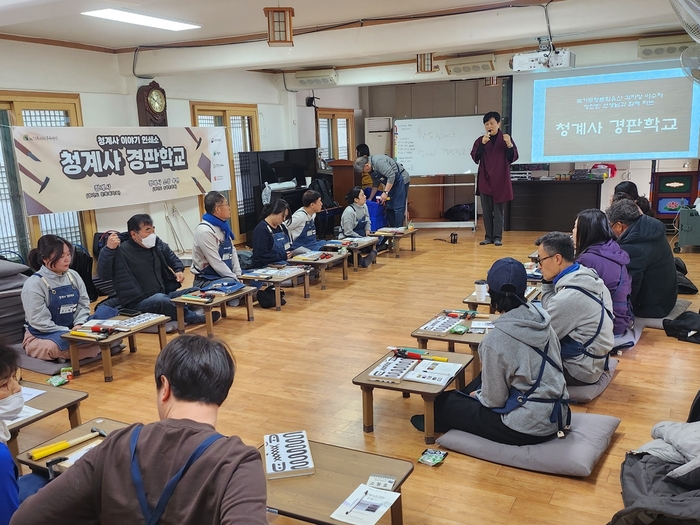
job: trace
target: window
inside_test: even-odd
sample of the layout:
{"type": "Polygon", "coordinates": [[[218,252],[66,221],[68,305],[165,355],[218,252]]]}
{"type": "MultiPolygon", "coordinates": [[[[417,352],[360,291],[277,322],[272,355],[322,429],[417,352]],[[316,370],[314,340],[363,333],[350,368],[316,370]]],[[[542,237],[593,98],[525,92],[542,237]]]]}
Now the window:
{"type": "Polygon", "coordinates": [[[228,131],[227,135],[228,149],[230,153],[230,168],[233,179],[232,189],[227,197],[232,206],[238,212],[231,217],[232,229],[238,240],[244,240],[240,226],[242,219],[246,214],[255,213],[254,197],[252,188],[242,183],[239,157],[237,153],[259,150],[259,141],[257,107],[248,105],[239,105],[192,103],[193,124],[204,127],[226,126],[228,131]]]}
{"type": "Polygon", "coordinates": [[[78,95],[65,95],[55,94],[48,96],[18,93],[0,93],[0,124],[5,124],[0,129],[0,228],[0,251],[7,250],[19,253],[25,258],[31,246],[35,245],[40,236],[49,233],[59,235],[76,244],[83,244],[83,232],[89,239],[96,230],[94,211],[58,213],[25,218],[23,197],[16,168],[11,132],[7,126],[13,124],[21,126],[46,127],[81,126],[81,121],[79,99],[78,95]]]}
{"type": "Polygon", "coordinates": [[[353,110],[339,109],[318,109],[317,115],[318,131],[318,143],[319,156],[324,159],[352,159],[354,156],[354,138],[353,134],[354,126],[354,114],[353,110]]]}

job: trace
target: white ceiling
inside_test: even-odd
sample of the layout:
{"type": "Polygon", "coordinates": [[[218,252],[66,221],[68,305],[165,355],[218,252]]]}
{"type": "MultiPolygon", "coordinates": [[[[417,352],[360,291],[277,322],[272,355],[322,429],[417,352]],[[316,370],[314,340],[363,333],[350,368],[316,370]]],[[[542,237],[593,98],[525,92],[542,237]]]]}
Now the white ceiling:
{"type": "MultiPolygon", "coordinates": [[[[138,46],[234,37],[265,32],[267,27],[262,8],[279,4],[276,0],[167,0],[115,1],[87,0],[0,0],[0,33],[119,49],[138,46]],[[84,11],[104,8],[124,8],[143,14],[194,23],[203,27],[191,31],[173,32],[113,22],[79,15],[84,11]]],[[[520,48],[536,48],[536,37],[547,34],[544,10],[536,5],[388,24],[379,26],[328,31],[295,37],[295,49],[250,47],[254,52],[246,57],[246,43],[227,47],[230,51],[224,67],[257,68],[288,68],[353,65],[412,59],[417,52],[433,52],[439,54],[473,54],[520,48]]],[[[681,26],[667,0],[560,0],[549,4],[549,15],[554,42],[589,42],[602,39],[643,36],[682,31],[681,26]]],[[[410,15],[462,8],[480,7],[487,9],[501,6],[533,3],[526,0],[429,0],[282,0],[281,5],[293,7],[295,11],[293,22],[295,30],[371,18],[410,15]]]]}

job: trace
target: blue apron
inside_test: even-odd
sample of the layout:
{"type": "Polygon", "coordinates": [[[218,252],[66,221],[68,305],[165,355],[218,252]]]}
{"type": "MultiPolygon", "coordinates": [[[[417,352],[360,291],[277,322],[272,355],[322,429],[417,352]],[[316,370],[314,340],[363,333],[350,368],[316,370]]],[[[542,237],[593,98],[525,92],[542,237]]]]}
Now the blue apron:
{"type": "Polygon", "coordinates": [[[603,301],[599,299],[585,289],[575,286],[566,286],[566,288],[578,290],[598,303],[601,307],[601,313],[599,323],[595,334],[589,340],[584,343],[577,342],[568,335],[561,339],[561,351],[562,359],[571,359],[583,355],[595,359],[605,359],[604,370],[609,370],[609,352],[601,356],[588,352],[588,348],[600,334],[606,312],[613,320],[613,316],[605,307],[603,301]]]}
{"type": "Polygon", "coordinates": [[[499,408],[489,408],[494,412],[500,414],[507,414],[522,406],[527,402],[548,403],[553,404],[550,420],[551,423],[557,422],[558,428],[558,437],[564,437],[563,430],[570,428],[571,412],[568,406],[572,401],[562,397],[555,399],[549,399],[529,397],[536,391],[540,384],[546,365],[549,364],[563,374],[563,370],[548,356],[549,346],[549,341],[543,350],[533,346],[530,346],[542,359],[537,378],[531,387],[524,393],[512,386],[510,387],[509,396],[504,406],[499,408]],[[562,410],[565,406],[566,412],[566,419],[562,415],[562,410]]]}
{"type": "Polygon", "coordinates": [[[155,508],[151,508],[148,502],[136,453],[136,446],[142,427],[137,425],[132,433],[130,441],[131,473],[132,480],[143,516],[147,525],[156,525],[159,521],[177,485],[182,477],[193,463],[217,440],[224,437],[220,434],[215,434],[206,439],[195,449],[187,460],[185,464],[167,483],[161,495],[155,508]]]}
{"type": "MultiPolygon", "coordinates": [[[[65,327],[70,329],[74,324],[74,317],[80,298],[78,287],[70,273],[66,274],[72,284],[60,286],[56,288],[51,288],[47,280],[39,273],[35,273],[34,276],[40,277],[50,292],[48,308],[52,320],[56,325],[65,327]]],[[[48,339],[54,342],[58,346],[60,350],[65,351],[69,349],[69,342],[61,337],[66,331],[41,332],[26,324],[27,330],[35,337],[42,339],[48,339]]]]}
{"type": "Polygon", "coordinates": [[[268,229],[273,238],[274,243],[272,248],[272,252],[280,263],[286,263],[287,257],[286,251],[290,248],[289,239],[285,227],[280,225],[281,231],[277,232],[273,232],[272,228],[266,223],[268,229]]]}
{"type": "MultiPolygon", "coordinates": [[[[231,271],[233,271],[233,263],[232,259],[233,255],[233,244],[231,238],[226,234],[223,241],[219,241],[218,255],[231,271]]],[[[214,280],[219,279],[223,277],[216,273],[211,266],[207,266],[204,270],[198,271],[198,276],[205,279],[214,280]]]]}
{"type": "Polygon", "coordinates": [[[309,249],[311,251],[318,251],[322,246],[326,244],[325,241],[318,241],[316,238],[316,227],[314,219],[310,218],[306,222],[300,234],[296,238],[291,245],[291,249],[293,250],[301,247],[309,249]]]}
{"type": "MultiPolygon", "coordinates": [[[[406,170],[397,166],[395,179],[391,189],[388,193],[389,200],[386,201],[386,206],[388,209],[405,208],[407,199],[407,190],[406,185],[401,174],[406,170]]],[[[378,174],[373,178],[386,186],[387,181],[387,177],[377,172],[373,172],[378,174]]]]}
{"type": "Polygon", "coordinates": [[[364,215],[358,222],[353,231],[359,235],[363,237],[365,236],[367,228],[367,219],[364,215]]]}

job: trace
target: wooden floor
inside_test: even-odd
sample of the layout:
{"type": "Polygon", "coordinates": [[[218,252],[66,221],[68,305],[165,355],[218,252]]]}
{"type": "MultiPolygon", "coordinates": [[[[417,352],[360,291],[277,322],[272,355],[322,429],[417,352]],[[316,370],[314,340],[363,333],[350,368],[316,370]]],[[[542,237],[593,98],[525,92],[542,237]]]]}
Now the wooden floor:
{"type": "MultiPolygon", "coordinates": [[[[458,245],[438,241],[449,238],[449,230],[421,230],[417,235],[417,252],[410,252],[407,241],[399,259],[381,254],[376,265],[349,275],[349,281],[342,281],[340,267],[329,271],[327,291],[313,284],[310,299],[303,299],[303,287],[285,290],[287,303],[280,312],[255,308],[255,322],[247,322],[245,308],[229,308],[229,317],[215,324],[215,333],[227,341],[235,352],[238,368],[232,391],[221,409],[218,429],[226,434],[238,434],[248,445],[261,446],[263,434],[305,429],[310,439],[415,461],[425,448],[422,435],[411,426],[409,417],[422,411],[421,399],[375,389],[375,431],[369,435],[362,431],[361,391],[350,380],[385,352],[387,345],[415,345],[409,333],[443,308],[462,308],[462,299],[474,290],[473,281],[483,277],[494,260],[508,255],[524,261],[533,250],[537,232],[506,232],[503,247],[477,245],[483,234],[460,229],[458,245]]],[[[610,446],[589,478],[579,479],[532,473],[450,453],[442,467],[433,468],[418,463],[403,489],[404,523],[419,525],[568,523],[604,525],[621,506],[619,474],[625,452],[649,441],[652,424],[665,419],[684,421],[690,404],[700,385],[700,347],[666,337],[663,331],[647,329],[636,347],[622,356],[613,382],[599,399],[573,410],[621,416],[622,422],[610,446]]],[[[157,335],[137,335],[139,351],[114,358],[114,383],[104,383],[101,368],[92,365],[67,387],[88,391],[90,396],[82,405],[82,421],[101,416],[128,422],[157,420],[153,371],[157,350],[157,335]]],[[[20,451],[69,429],[67,416],[59,413],[19,433],[20,451]]],[[[700,283],[700,253],[682,254],[692,280],[700,283]]],[[[297,522],[269,514],[270,524],[283,525],[297,522]]],[[[47,377],[26,371],[24,378],[43,382],[47,377]]],[[[698,310],[700,298],[684,296],[695,301],[691,309],[698,310]]],[[[431,343],[428,348],[445,349],[431,343]]]]}

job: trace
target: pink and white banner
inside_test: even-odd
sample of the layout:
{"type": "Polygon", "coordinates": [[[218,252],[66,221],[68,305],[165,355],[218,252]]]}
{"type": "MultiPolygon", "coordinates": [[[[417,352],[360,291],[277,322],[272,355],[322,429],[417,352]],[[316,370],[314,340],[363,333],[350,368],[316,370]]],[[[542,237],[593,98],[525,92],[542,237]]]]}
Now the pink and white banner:
{"type": "Polygon", "coordinates": [[[230,189],[231,181],[225,128],[200,127],[186,128],[157,127],[149,128],[85,128],[77,127],[51,128],[13,127],[14,146],[27,213],[33,215],[70,211],[80,211],[170,200],[205,193],[211,189],[220,191],[230,189]]]}

